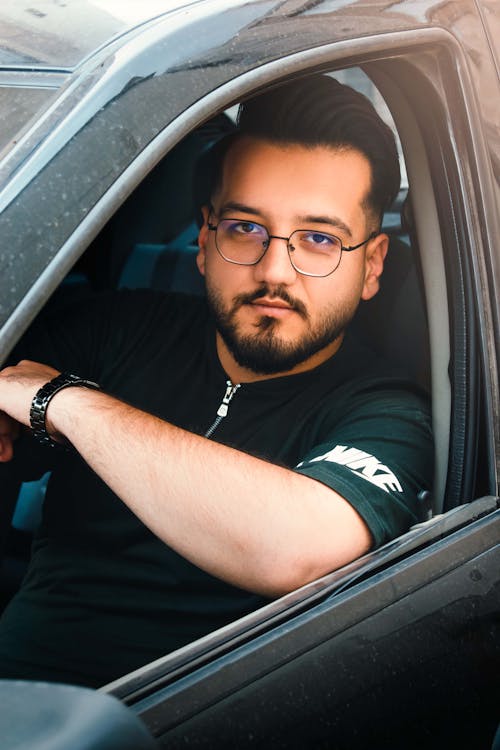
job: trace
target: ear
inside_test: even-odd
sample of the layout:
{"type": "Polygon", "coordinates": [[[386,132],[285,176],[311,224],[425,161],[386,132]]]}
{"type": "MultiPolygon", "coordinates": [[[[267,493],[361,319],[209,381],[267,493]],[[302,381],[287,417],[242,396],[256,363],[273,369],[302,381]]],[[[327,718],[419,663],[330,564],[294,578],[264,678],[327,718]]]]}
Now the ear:
{"type": "Polygon", "coordinates": [[[389,237],[385,234],[380,233],[367,244],[365,255],[365,278],[362,292],[361,299],[366,300],[371,299],[379,290],[380,285],[379,280],[383,270],[384,262],[389,246],[389,237]]]}
{"type": "Polygon", "coordinates": [[[196,260],[199,271],[204,277],[205,273],[206,250],[209,234],[208,224],[209,212],[208,206],[203,206],[201,210],[203,218],[203,223],[200,229],[198,237],[198,244],[199,248],[196,260]]]}

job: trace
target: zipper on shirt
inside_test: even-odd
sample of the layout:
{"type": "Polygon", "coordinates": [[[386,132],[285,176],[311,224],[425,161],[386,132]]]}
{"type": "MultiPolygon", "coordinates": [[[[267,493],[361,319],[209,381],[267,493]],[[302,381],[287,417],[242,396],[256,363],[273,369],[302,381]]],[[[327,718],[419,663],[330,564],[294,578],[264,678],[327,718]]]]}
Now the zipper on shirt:
{"type": "Polygon", "coordinates": [[[213,423],[206,432],[204,436],[210,438],[222,420],[227,415],[230,403],[236,392],[240,388],[240,384],[233,385],[231,381],[227,379],[226,384],[226,390],[222,401],[217,411],[217,415],[213,423]]]}

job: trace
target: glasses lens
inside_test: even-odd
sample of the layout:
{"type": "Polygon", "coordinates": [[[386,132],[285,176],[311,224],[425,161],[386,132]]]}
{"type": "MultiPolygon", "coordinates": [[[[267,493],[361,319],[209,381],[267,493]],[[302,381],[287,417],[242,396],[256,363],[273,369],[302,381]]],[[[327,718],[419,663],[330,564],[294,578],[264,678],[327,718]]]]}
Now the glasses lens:
{"type": "Polygon", "coordinates": [[[336,236],[312,230],[296,230],[290,237],[289,242],[290,256],[293,264],[297,271],[312,275],[325,276],[333,272],[339,265],[342,252],[342,243],[336,236]]]}
{"type": "Polygon", "coordinates": [[[261,258],[269,243],[269,236],[266,228],[253,222],[239,220],[227,219],[219,222],[216,234],[216,240],[219,251],[227,260],[242,264],[254,264],[261,258]]]}

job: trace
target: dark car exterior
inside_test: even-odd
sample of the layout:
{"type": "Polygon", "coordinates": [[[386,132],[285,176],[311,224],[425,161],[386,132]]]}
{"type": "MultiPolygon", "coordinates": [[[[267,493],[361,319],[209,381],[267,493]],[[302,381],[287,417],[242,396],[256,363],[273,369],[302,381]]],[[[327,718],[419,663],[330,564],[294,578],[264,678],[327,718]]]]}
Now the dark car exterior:
{"type": "MultiPolygon", "coordinates": [[[[500,520],[498,478],[500,462],[500,249],[500,7],[495,0],[448,2],[270,1],[228,3],[207,0],[169,9],[130,27],[108,18],[87,47],[44,51],[9,48],[0,68],[0,90],[4,91],[6,129],[0,165],[0,363],[71,270],[102,253],[104,232],[163,157],[195,128],[243,98],[276,81],[315,70],[362,69],[389,105],[400,137],[408,175],[412,214],[407,230],[417,253],[425,300],[425,347],[430,362],[425,377],[432,395],[436,449],[436,478],[427,521],[387,546],[102,689],[123,700],[164,747],[381,748],[490,748],[500,717],[500,520]]],[[[18,487],[2,486],[4,536],[18,487]]],[[[399,341],[408,335],[409,315],[387,322],[399,341]]]]}

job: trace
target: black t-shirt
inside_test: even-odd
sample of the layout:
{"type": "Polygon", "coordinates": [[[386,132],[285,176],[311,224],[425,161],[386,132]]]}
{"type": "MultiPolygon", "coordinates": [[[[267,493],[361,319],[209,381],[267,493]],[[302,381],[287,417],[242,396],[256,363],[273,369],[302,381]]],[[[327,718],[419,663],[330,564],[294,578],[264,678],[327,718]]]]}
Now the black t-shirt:
{"type": "MultiPolygon", "coordinates": [[[[200,436],[216,426],[209,438],[295,470],[333,487],[354,506],[368,524],[376,547],[405,531],[420,518],[418,491],[429,487],[432,476],[432,440],[427,401],[409,382],[389,371],[384,363],[347,336],[337,354],[311,372],[240,385],[229,404],[227,416],[217,419],[217,412],[225,394],[228,381],[216,354],[214,328],[204,300],[147,291],[125,291],[98,298],[34,329],[26,337],[17,355],[28,357],[99,382],[105,391],[200,436]]],[[[256,608],[266,600],[222,582],[193,565],[156,538],[77,455],[38,446],[28,438],[18,447],[11,469],[27,480],[52,468],[41,523],[34,542],[31,566],[22,587],[4,614],[0,628],[0,676],[16,676],[99,685],[140,666],[256,608]]]]}

